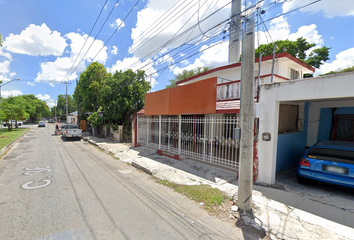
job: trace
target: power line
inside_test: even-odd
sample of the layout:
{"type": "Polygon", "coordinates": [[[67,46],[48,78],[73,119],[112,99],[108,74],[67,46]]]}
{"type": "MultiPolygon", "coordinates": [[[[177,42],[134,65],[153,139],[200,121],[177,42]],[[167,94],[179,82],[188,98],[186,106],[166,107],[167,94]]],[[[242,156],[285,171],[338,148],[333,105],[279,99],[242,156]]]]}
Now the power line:
{"type": "MultiPolygon", "coordinates": [[[[86,52],[77,65],[73,72],[73,73],[70,74],[68,78],[69,79],[71,75],[75,72],[76,72],[76,70],[80,64],[84,59],[87,54],[91,48],[93,44],[96,40],[101,31],[106,23],[108,19],[117,5],[119,1],[120,0],[117,0],[106,19],[105,20],[95,37],[91,44],[90,45],[86,52]]],[[[96,57],[98,54],[95,56],[96,57]]]]}
{"type": "Polygon", "coordinates": [[[91,29],[89,34],[80,50],[80,51],[71,67],[70,68],[68,72],[64,78],[63,81],[64,81],[71,71],[76,62],[80,55],[89,38],[90,37],[93,30],[97,23],[97,22],[101,15],[108,1],[109,0],[106,0],[106,1],[103,6],[92,28],[91,29]]]}
{"type": "Polygon", "coordinates": [[[95,56],[92,61],[93,61],[102,50],[110,40],[113,36],[118,30],[120,27],[125,21],[130,14],[135,8],[140,1],[141,0],[138,0],[133,7],[126,16],[117,28],[112,34],[102,47],[95,56]]]}

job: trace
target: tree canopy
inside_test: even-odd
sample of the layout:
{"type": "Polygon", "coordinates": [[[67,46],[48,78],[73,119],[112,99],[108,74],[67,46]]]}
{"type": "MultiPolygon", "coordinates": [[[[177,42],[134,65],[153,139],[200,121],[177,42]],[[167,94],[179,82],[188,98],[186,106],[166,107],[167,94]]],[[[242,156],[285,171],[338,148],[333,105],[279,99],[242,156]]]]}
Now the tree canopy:
{"type": "Polygon", "coordinates": [[[327,73],[319,75],[321,76],[333,74],[338,74],[350,72],[354,72],[354,64],[353,66],[342,69],[338,69],[337,71],[331,71],[327,73]]]}
{"type": "Polygon", "coordinates": [[[18,97],[23,99],[23,104],[25,107],[26,111],[29,115],[30,121],[32,122],[38,118],[46,117],[50,116],[50,113],[49,108],[46,104],[46,102],[39,99],[36,96],[32,94],[30,95],[26,95],[18,96],[18,97]]]}
{"type": "MultiPolygon", "coordinates": [[[[301,37],[295,41],[285,40],[281,40],[275,41],[276,47],[276,53],[286,52],[303,61],[309,65],[315,68],[319,68],[325,61],[329,60],[329,48],[324,46],[320,48],[315,48],[309,53],[307,52],[317,44],[309,43],[305,38],[301,37]]],[[[273,54],[273,49],[274,45],[272,42],[268,44],[263,44],[258,47],[255,51],[255,57],[258,58],[260,52],[264,56],[273,54]]]]}
{"type": "Polygon", "coordinates": [[[116,123],[125,125],[130,124],[131,116],[137,112],[144,107],[145,93],[147,93],[150,88],[150,83],[144,80],[146,76],[144,71],[140,71],[134,72],[131,69],[124,72],[120,71],[116,71],[110,78],[108,78],[103,88],[101,93],[102,101],[102,105],[104,110],[104,114],[107,118],[108,121],[116,123]]]}
{"type": "MultiPolygon", "coordinates": [[[[57,117],[63,120],[67,119],[66,118],[66,95],[58,95],[57,101],[56,112],[57,117]]],[[[68,113],[70,113],[76,111],[77,109],[76,101],[74,100],[72,96],[68,95],[68,113]]],[[[51,110],[51,115],[54,116],[55,116],[55,107],[52,107],[51,110]]]]}
{"type": "MultiPolygon", "coordinates": [[[[3,39],[1,33],[0,34],[0,47],[4,46],[3,45],[3,39]]],[[[1,85],[1,81],[0,83],[1,85]]]]}
{"type": "MultiPolygon", "coordinates": [[[[3,122],[7,122],[9,123],[10,120],[15,120],[26,119],[29,115],[26,111],[26,107],[24,101],[24,99],[18,96],[17,97],[11,96],[2,100],[2,110],[1,115],[3,122]]],[[[12,124],[8,124],[7,125],[9,130],[13,129],[12,128],[12,124]]]]}
{"type": "Polygon", "coordinates": [[[196,75],[207,71],[213,68],[212,66],[208,66],[206,67],[199,67],[195,69],[189,70],[184,70],[180,73],[176,75],[174,79],[169,80],[170,84],[165,86],[167,87],[165,88],[170,88],[175,87],[177,82],[188,78],[196,75]]]}
{"type": "MultiPolygon", "coordinates": [[[[110,77],[111,73],[107,73],[105,66],[100,63],[96,62],[92,62],[80,75],[78,87],[79,87],[80,103],[80,108],[85,112],[93,112],[97,111],[102,104],[101,95],[101,90],[104,86],[106,79],[110,77]]],[[[73,95],[75,99],[76,93],[73,95]]]]}

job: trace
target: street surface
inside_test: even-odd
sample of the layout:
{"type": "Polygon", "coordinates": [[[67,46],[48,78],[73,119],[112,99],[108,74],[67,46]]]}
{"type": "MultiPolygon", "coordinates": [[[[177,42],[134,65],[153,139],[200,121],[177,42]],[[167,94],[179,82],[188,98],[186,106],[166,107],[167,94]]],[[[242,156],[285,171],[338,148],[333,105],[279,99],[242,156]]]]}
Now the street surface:
{"type": "Polygon", "coordinates": [[[42,129],[33,124],[27,134],[0,162],[0,239],[152,239],[255,239],[233,225],[211,216],[196,203],[164,186],[157,183],[148,175],[114,158],[83,141],[71,140],[63,141],[61,137],[54,134],[54,124],[46,123],[46,127],[42,129]]]}

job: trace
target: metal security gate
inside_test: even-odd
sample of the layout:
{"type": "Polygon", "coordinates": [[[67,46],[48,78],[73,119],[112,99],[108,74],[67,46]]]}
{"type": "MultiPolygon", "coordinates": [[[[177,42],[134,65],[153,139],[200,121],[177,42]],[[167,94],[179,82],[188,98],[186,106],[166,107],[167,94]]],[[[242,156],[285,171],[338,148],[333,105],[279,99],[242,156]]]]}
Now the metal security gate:
{"type": "Polygon", "coordinates": [[[239,157],[239,141],[234,139],[234,129],[239,126],[239,121],[237,117],[206,117],[197,115],[195,116],[138,116],[137,123],[138,124],[137,139],[138,144],[152,148],[161,150],[203,161],[208,163],[217,165],[232,169],[238,169],[239,157]]]}

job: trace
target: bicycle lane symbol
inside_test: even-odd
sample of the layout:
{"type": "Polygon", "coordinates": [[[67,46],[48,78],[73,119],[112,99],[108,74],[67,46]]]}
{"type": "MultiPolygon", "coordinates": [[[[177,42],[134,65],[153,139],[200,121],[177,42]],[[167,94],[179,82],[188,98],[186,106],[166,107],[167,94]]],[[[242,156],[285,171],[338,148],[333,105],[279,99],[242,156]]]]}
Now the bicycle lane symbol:
{"type": "MultiPolygon", "coordinates": [[[[44,166],[46,167],[42,167],[26,168],[23,170],[27,171],[23,174],[26,176],[31,176],[35,174],[42,173],[46,173],[44,174],[51,173],[52,171],[50,166],[44,166]]],[[[22,184],[21,187],[22,188],[26,190],[32,190],[42,188],[47,186],[51,184],[52,181],[47,179],[44,179],[39,182],[43,182],[45,183],[40,185],[34,186],[29,186],[35,183],[32,181],[22,184]]],[[[51,176],[47,176],[47,178],[53,177],[51,176]]]]}

